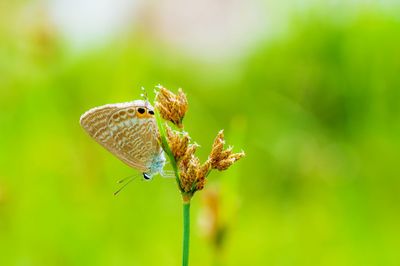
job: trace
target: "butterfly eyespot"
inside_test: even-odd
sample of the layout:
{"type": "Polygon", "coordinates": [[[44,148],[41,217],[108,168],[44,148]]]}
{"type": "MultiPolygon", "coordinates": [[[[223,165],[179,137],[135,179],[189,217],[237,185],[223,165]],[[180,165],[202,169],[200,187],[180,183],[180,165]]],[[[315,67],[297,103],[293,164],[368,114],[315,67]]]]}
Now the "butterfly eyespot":
{"type": "Polygon", "coordinates": [[[150,110],[147,112],[151,115],[154,115],[154,111],[150,110]]]}
{"type": "Polygon", "coordinates": [[[130,108],[132,109],[128,109],[127,111],[129,115],[135,114],[133,113],[135,112],[134,109],[130,108]]]}
{"type": "Polygon", "coordinates": [[[143,108],[138,108],[138,112],[141,114],[144,114],[145,113],[145,109],[143,108]]]}
{"type": "Polygon", "coordinates": [[[119,114],[121,116],[125,116],[126,115],[126,111],[120,111],[119,114]]]}
{"type": "Polygon", "coordinates": [[[119,115],[118,114],[114,114],[112,117],[112,119],[117,120],[119,119],[119,115]]]}

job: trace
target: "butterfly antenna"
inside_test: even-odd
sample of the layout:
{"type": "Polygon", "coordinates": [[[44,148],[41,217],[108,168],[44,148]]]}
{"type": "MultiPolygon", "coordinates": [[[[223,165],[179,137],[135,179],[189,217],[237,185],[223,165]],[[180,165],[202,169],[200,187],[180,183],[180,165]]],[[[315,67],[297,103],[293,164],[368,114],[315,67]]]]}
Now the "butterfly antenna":
{"type": "Polygon", "coordinates": [[[144,98],[146,107],[148,107],[150,104],[147,91],[146,91],[144,87],[141,87],[142,93],[141,92],[141,97],[142,97],[144,98]]]}
{"type": "Polygon", "coordinates": [[[114,192],[114,196],[115,196],[121,191],[129,184],[134,180],[137,178],[134,177],[130,177],[130,179],[116,191],[114,192]]]}
{"type": "Polygon", "coordinates": [[[148,94],[144,87],[141,87],[142,93],[141,92],[141,97],[143,97],[147,102],[148,100],[148,94]]]}
{"type": "Polygon", "coordinates": [[[131,175],[129,176],[128,176],[117,181],[118,184],[120,184],[131,178],[134,178],[135,176],[136,175],[131,175]]]}

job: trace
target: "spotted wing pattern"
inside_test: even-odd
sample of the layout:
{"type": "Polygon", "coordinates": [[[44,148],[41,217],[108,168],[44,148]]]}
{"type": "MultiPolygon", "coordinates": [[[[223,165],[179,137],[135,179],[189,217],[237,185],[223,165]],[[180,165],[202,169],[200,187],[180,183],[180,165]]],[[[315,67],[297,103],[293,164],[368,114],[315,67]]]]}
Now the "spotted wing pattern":
{"type": "Polygon", "coordinates": [[[94,108],[82,115],[80,122],[82,126],[92,138],[128,165],[143,172],[148,171],[154,157],[160,154],[161,150],[158,140],[158,134],[156,122],[153,113],[153,108],[144,101],[138,100],[132,102],[106,105],[94,108]]]}

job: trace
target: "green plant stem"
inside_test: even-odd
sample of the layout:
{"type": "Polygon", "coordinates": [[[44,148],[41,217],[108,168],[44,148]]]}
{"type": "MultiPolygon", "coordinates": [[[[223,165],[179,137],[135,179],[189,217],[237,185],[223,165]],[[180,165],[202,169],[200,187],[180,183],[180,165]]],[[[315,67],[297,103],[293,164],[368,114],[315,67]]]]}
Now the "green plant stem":
{"type": "Polygon", "coordinates": [[[158,113],[156,111],[155,115],[160,135],[161,139],[161,144],[169,159],[174,171],[176,181],[181,192],[183,192],[182,188],[181,187],[178,168],[177,163],[173,155],[170,147],[169,147],[164,126],[163,125],[160,117],[158,113]]]}
{"type": "Polygon", "coordinates": [[[182,262],[182,266],[188,266],[189,260],[189,248],[190,228],[190,197],[187,197],[183,196],[183,239],[182,262]]]}
{"type": "Polygon", "coordinates": [[[177,166],[177,163],[168,144],[167,138],[166,137],[166,133],[164,128],[160,116],[156,111],[156,119],[158,127],[160,134],[161,144],[164,150],[169,158],[175,174],[177,184],[182,194],[183,202],[183,239],[182,262],[182,266],[188,266],[189,260],[189,250],[190,228],[190,203],[193,193],[185,193],[182,188],[180,181],[179,170],[177,166]]]}

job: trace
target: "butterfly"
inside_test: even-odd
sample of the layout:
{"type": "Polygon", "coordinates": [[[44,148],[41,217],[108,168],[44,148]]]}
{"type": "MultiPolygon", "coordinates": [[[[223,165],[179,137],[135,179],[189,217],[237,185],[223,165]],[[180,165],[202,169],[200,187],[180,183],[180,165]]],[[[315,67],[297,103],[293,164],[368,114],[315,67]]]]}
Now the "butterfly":
{"type": "Polygon", "coordinates": [[[103,105],[89,110],[82,115],[80,119],[80,124],[92,138],[122,161],[129,166],[142,172],[144,180],[149,180],[158,173],[163,173],[163,169],[166,160],[162,149],[159,142],[157,123],[154,114],[154,109],[147,100],[136,100],[129,102],[103,105]]]}

